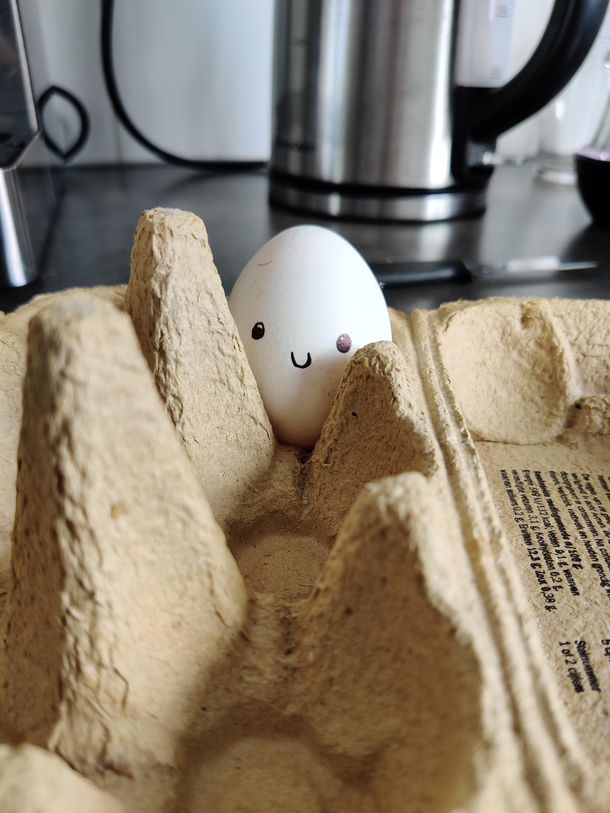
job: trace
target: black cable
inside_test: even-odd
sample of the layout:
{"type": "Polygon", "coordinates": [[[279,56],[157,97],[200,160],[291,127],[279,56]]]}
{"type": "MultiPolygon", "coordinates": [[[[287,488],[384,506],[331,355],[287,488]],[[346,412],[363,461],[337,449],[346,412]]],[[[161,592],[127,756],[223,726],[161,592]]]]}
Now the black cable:
{"type": "Polygon", "coordinates": [[[101,45],[103,71],[107,90],[114,111],[118,119],[135,140],[167,163],[198,170],[242,171],[258,170],[266,167],[268,163],[261,161],[203,161],[190,159],[172,154],[155,145],[139,131],[129,116],[122,102],[117,85],[112,53],[112,30],[114,6],[114,0],[102,0],[101,45]]]}
{"type": "Polygon", "coordinates": [[[64,88],[53,85],[46,89],[41,95],[38,101],[38,107],[45,143],[50,150],[67,163],[74,159],[82,150],[87,143],[90,133],[90,119],[87,110],[78,98],[64,88]],[[44,111],[49,101],[56,95],[61,96],[71,104],[77,112],[80,122],[80,133],[73,145],[68,150],[62,150],[47,132],[43,119],[44,111]]]}

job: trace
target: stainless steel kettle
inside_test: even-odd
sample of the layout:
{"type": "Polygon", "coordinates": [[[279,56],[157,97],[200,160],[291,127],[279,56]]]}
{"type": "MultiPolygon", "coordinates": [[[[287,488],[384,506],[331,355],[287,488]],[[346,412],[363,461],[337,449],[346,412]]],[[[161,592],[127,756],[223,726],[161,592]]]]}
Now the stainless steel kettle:
{"type": "MultiPolygon", "coordinates": [[[[609,0],[556,0],[542,41],[527,64],[514,78],[500,88],[458,86],[455,77],[456,35],[460,0],[276,0],[274,79],[274,116],[270,187],[271,201],[330,216],[420,221],[446,220],[484,210],[487,184],[492,169],[485,162],[499,135],[540,109],[565,86],[585,58],[602,23],[609,0]]],[[[492,11],[502,0],[487,0],[492,11]]]]}

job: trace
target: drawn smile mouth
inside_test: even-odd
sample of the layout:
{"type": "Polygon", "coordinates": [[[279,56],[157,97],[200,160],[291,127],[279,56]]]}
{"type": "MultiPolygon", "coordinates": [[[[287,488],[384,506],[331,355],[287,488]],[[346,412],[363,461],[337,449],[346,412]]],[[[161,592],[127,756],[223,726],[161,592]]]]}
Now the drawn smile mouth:
{"type": "Polygon", "coordinates": [[[304,369],[310,366],[312,362],[311,356],[309,352],[307,354],[307,361],[303,364],[298,364],[296,360],[293,352],[291,352],[291,359],[294,366],[301,369],[304,369]]]}

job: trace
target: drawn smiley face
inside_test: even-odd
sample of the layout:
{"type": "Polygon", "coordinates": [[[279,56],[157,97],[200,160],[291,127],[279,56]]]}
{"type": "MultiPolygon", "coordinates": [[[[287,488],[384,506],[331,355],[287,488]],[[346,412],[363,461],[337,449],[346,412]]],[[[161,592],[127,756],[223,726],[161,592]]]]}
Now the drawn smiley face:
{"type": "MultiPolygon", "coordinates": [[[[337,339],[336,344],[337,350],[341,353],[348,353],[352,346],[352,340],[348,333],[342,333],[337,339]]],[[[263,322],[257,322],[252,329],[251,336],[253,340],[257,341],[263,338],[265,334],[265,328],[263,322]]],[[[307,359],[302,365],[296,361],[293,350],[290,354],[292,363],[296,368],[305,369],[311,365],[312,361],[311,355],[309,351],[307,353],[307,359]]]]}
{"type": "Polygon", "coordinates": [[[319,435],[346,366],[357,349],[372,341],[392,339],[385,300],[373,275],[363,259],[349,243],[330,230],[315,226],[299,226],[279,234],[263,247],[244,268],[229,298],[229,304],[266,409],[277,437],[282,442],[311,449],[319,435]]]}

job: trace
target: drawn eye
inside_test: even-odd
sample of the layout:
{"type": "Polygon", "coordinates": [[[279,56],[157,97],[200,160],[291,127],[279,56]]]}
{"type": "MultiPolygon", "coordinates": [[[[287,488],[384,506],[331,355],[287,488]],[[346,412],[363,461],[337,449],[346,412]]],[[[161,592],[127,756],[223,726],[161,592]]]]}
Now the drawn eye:
{"type": "Polygon", "coordinates": [[[351,337],[347,334],[344,333],[339,336],[336,343],[337,349],[342,353],[347,353],[351,349],[352,343],[351,337]]]}
{"type": "Polygon", "coordinates": [[[257,322],[252,329],[251,335],[254,340],[259,340],[264,336],[265,332],[265,328],[263,322],[257,322]]]}

